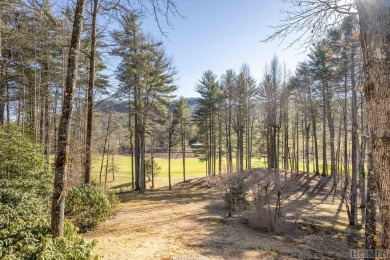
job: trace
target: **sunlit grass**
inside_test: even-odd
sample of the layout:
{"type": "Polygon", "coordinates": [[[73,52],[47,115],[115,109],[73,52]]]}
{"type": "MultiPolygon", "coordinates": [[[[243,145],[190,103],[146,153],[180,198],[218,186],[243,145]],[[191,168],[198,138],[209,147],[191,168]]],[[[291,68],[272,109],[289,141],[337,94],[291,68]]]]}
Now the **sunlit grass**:
{"type": "MultiPolygon", "coordinates": [[[[131,186],[131,156],[127,155],[116,155],[114,161],[116,170],[115,173],[115,181],[112,181],[111,173],[108,177],[108,186],[117,189],[129,189],[131,186]]],[[[186,158],[186,179],[206,176],[206,163],[198,158],[186,158]]],[[[160,188],[168,185],[168,158],[155,158],[155,160],[160,167],[161,165],[161,171],[155,179],[155,187],[160,188]]],[[[171,179],[173,184],[183,181],[183,172],[182,159],[180,157],[171,159],[171,179]]],[[[99,183],[99,176],[101,161],[97,158],[93,164],[93,176],[95,181],[99,183]]],[[[266,163],[264,159],[260,159],[252,158],[252,168],[259,168],[266,167],[266,163]]],[[[226,173],[226,160],[222,158],[222,173],[226,173]]],[[[218,174],[219,163],[216,159],[216,173],[218,174]]],[[[152,183],[148,183],[148,188],[152,183]]],[[[104,175],[102,179],[104,180],[104,175]]]]}
{"type": "MultiPolygon", "coordinates": [[[[112,181],[112,175],[110,174],[107,179],[108,181],[107,186],[119,190],[119,189],[126,190],[131,189],[131,156],[127,155],[115,155],[115,181],[112,181]]],[[[186,180],[193,178],[202,177],[206,177],[206,163],[198,158],[186,158],[186,180]]],[[[156,163],[161,167],[160,173],[155,178],[155,188],[168,187],[168,158],[155,158],[156,163]]],[[[171,180],[172,185],[183,181],[182,158],[174,156],[171,160],[171,180]]],[[[253,168],[266,168],[267,166],[266,158],[252,158],[251,163],[253,168]]],[[[93,176],[95,181],[99,183],[99,174],[101,161],[97,159],[93,164],[93,176]]],[[[301,159],[299,162],[299,171],[304,172],[306,168],[306,164],[301,159]]],[[[226,173],[226,159],[222,158],[222,173],[226,173]]],[[[311,160],[309,164],[309,169],[311,173],[314,172],[313,162],[311,160]]],[[[216,174],[218,174],[219,163],[217,159],[216,162],[216,174]]],[[[319,170],[322,174],[322,161],[319,161],[319,170]]],[[[327,171],[330,175],[330,162],[328,162],[328,167],[327,171]]],[[[280,169],[283,169],[283,163],[280,159],[280,169]]],[[[147,187],[151,186],[151,182],[147,182],[147,187]]],[[[233,159],[233,167],[235,167],[235,159],[233,159]]],[[[342,173],[343,169],[339,169],[340,173],[342,173]]],[[[102,172],[106,172],[104,168],[102,172]]],[[[102,179],[104,183],[104,175],[102,179]]]]}
{"type": "MultiPolygon", "coordinates": [[[[193,177],[201,177],[206,176],[206,163],[199,160],[199,158],[186,158],[185,162],[186,166],[186,177],[190,178],[193,177]]],[[[131,175],[131,156],[127,155],[116,155],[115,159],[116,175],[131,175]]],[[[183,163],[181,158],[172,158],[171,161],[171,178],[181,178],[183,175],[183,163]]],[[[162,168],[158,177],[168,177],[168,158],[155,158],[156,163],[162,168]]],[[[259,168],[266,167],[266,162],[262,159],[255,159],[255,157],[252,161],[252,167],[259,168]]],[[[93,168],[93,173],[98,174],[100,170],[100,161],[94,161],[93,168]]],[[[222,172],[226,172],[226,160],[222,158],[222,172]]],[[[219,163],[216,159],[216,168],[218,173],[218,167],[219,163]]]]}
{"type": "MultiPolygon", "coordinates": [[[[198,158],[186,158],[186,177],[200,177],[205,176],[205,162],[201,162],[198,158]]],[[[116,175],[127,175],[131,176],[131,156],[125,155],[116,155],[115,158],[116,175]]],[[[182,177],[182,159],[176,158],[178,159],[171,159],[171,177],[178,178],[182,177]]],[[[156,163],[161,167],[160,173],[157,177],[168,177],[168,159],[162,158],[155,158],[156,163]]],[[[100,170],[100,162],[95,161],[93,168],[93,172],[97,175],[100,170]]]]}

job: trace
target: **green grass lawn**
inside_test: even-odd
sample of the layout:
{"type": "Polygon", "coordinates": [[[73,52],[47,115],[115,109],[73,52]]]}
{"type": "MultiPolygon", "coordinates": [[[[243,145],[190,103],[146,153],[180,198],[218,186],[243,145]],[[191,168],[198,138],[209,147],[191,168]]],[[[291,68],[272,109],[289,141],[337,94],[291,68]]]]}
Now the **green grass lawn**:
{"type": "MultiPolygon", "coordinates": [[[[112,181],[112,176],[107,177],[109,181],[108,186],[116,189],[120,189],[125,190],[131,188],[131,156],[127,155],[115,155],[116,176],[115,181],[112,181]]],[[[205,169],[206,165],[205,162],[200,162],[198,158],[186,158],[186,178],[205,177],[205,169]]],[[[159,175],[155,177],[155,187],[158,188],[168,186],[168,159],[162,158],[155,158],[156,163],[161,166],[161,170],[159,175]]],[[[172,184],[178,183],[183,180],[182,165],[182,158],[176,159],[171,159],[171,176],[172,184]]],[[[95,161],[93,165],[93,173],[96,182],[100,178],[98,177],[100,169],[100,161],[95,161]]],[[[147,183],[147,187],[151,186],[151,183],[147,183]]]]}
{"type": "MultiPolygon", "coordinates": [[[[112,181],[112,176],[108,176],[109,181],[108,186],[117,189],[127,189],[131,187],[131,156],[127,155],[115,155],[116,176],[115,181],[112,181]]],[[[206,163],[201,161],[197,158],[186,158],[186,179],[206,176],[206,163]]],[[[161,168],[160,174],[155,178],[155,187],[160,188],[168,185],[168,158],[155,158],[155,160],[161,168]]],[[[173,158],[171,161],[171,174],[172,184],[173,184],[183,181],[182,162],[182,158],[173,158]]],[[[95,181],[98,181],[100,168],[100,160],[95,160],[93,164],[93,174],[95,181]]],[[[264,159],[252,159],[252,167],[257,168],[266,167],[264,159]]],[[[222,172],[225,172],[226,166],[225,159],[222,162],[222,172]]],[[[217,163],[217,172],[218,170],[218,160],[217,163]]],[[[148,187],[152,184],[148,183],[148,187]]]]}
{"type": "MultiPolygon", "coordinates": [[[[205,167],[206,167],[204,162],[200,162],[198,158],[186,158],[186,177],[201,177],[205,176],[205,167]]],[[[115,158],[115,164],[117,169],[116,174],[119,175],[127,175],[131,176],[131,156],[125,155],[116,155],[115,158]]],[[[171,159],[171,174],[172,178],[182,178],[182,159],[171,159]]],[[[168,177],[168,159],[162,158],[155,158],[156,163],[161,167],[161,171],[158,177],[168,177]]],[[[100,162],[95,162],[93,169],[93,173],[98,174],[100,167],[100,162]]]]}
{"type": "MultiPolygon", "coordinates": [[[[116,170],[115,177],[115,181],[112,181],[112,175],[108,176],[108,187],[116,189],[127,190],[131,188],[131,156],[127,155],[115,155],[115,162],[116,170]]],[[[206,163],[201,161],[197,158],[186,158],[186,179],[206,176],[206,163]]],[[[160,167],[161,165],[161,170],[157,177],[155,175],[155,188],[168,187],[168,158],[155,158],[155,160],[160,167]]],[[[183,180],[182,165],[182,158],[171,158],[171,183],[173,185],[183,180]]],[[[263,158],[252,158],[252,168],[267,168],[266,160],[263,158]]],[[[99,182],[100,160],[98,159],[93,162],[93,176],[95,181],[99,182]]],[[[222,173],[226,172],[226,160],[223,158],[222,165],[222,173]]],[[[303,161],[299,161],[299,167],[300,171],[304,171],[304,165],[303,161]]],[[[310,161],[310,172],[314,171],[312,163],[310,161]]],[[[328,164],[328,172],[330,172],[330,161],[328,164]]],[[[151,182],[147,182],[147,187],[151,186],[151,182]]],[[[280,168],[283,168],[282,162],[280,162],[280,168]]],[[[320,164],[320,173],[322,172],[322,168],[320,164]]],[[[217,173],[218,171],[218,159],[217,161],[217,173]]]]}
{"type": "MultiPolygon", "coordinates": [[[[186,158],[186,177],[202,177],[206,175],[206,163],[201,161],[197,158],[186,158]]],[[[116,155],[115,158],[115,164],[117,169],[116,174],[119,175],[131,175],[131,156],[127,155],[116,155]]],[[[181,178],[183,173],[182,172],[182,158],[177,158],[175,159],[171,159],[171,178],[181,178]]],[[[168,177],[168,158],[155,158],[156,163],[161,167],[161,171],[158,177],[168,177]]],[[[252,167],[258,168],[262,167],[266,167],[265,161],[262,159],[252,159],[252,167]]],[[[100,161],[95,161],[93,166],[93,170],[94,174],[98,174],[100,170],[100,161]]],[[[224,159],[222,162],[222,169],[223,173],[226,168],[226,164],[224,159]]],[[[217,169],[218,167],[218,159],[217,161],[217,169]]]]}

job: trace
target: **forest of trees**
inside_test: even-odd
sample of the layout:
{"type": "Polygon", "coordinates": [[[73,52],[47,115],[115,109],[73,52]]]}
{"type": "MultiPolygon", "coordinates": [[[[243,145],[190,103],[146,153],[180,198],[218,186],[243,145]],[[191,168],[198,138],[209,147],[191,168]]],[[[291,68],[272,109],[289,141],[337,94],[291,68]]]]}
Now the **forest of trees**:
{"type": "MultiPolygon", "coordinates": [[[[245,62],[238,72],[228,68],[222,76],[210,70],[205,71],[194,85],[199,97],[195,105],[190,105],[187,98],[175,96],[175,78],[177,73],[172,60],[166,53],[162,42],[142,29],[143,8],[150,9],[157,19],[177,12],[175,4],[170,1],[151,0],[148,6],[138,2],[140,6],[122,1],[77,0],[75,6],[62,6],[60,13],[47,1],[1,1],[0,6],[0,125],[14,124],[35,143],[39,144],[48,169],[53,165],[54,179],[51,218],[51,231],[54,236],[64,236],[65,187],[92,183],[92,161],[98,159],[100,164],[99,184],[105,183],[110,172],[115,179],[114,154],[119,153],[131,154],[132,188],[142,193],[146,191],[147,168],[151,168],[152,182],[154,175],[154,154],[157,149],[167,152],[170,163],[172,150],[179,152],[182,158],[183,181],[186,181],[186,153],[194,142],[199,145],[194,151],[199,159],[206,162],[205,175],[210,176],[242,172],[257,167],[251,162],[256,157],[266,162],[268,168],[278,173],[305,174],[308,183],[312,174],[331,178],[334,194],[338,193],[347,210],[350,225],[366,224],[366,248],[374,248],[373,239],[376,235],[376,201],[378,196],[383,230],[383,247],[389,249],[390,238],[389,175],[388,109],[388,70],[389,45],[388,20],[383,18],[376,29],[370,22],[381,7],[379,0],[363,8],[363,1],[356,1],[359,17],[339,7],[343,18],[319,37],[314,31],[309,47],[307,58],[299,63],[292,73],[276,54],[265,68],[250,68],[245,62]],[[107,61],[110,57],[119,60],[114,80],[107,78],[107,61]],[[262,71],[261,80],[257,82],[251,71],[262,71]],[[114,106],[125,103],[126,111],[116,112],[114,106]],[[364,218],[358,219],[358,208],[365,209],[364,218]],[[387,31],[386,39],[376,35],[387,31]],[[362,45],[362,41],[376,42],[362,45]]],[[[382,18],[389,14],[390,7],[384,5],[382,18]]],[[[308,1],[298,1],[305,7],[308,1]]],[[[169,190],[171,185],[169,165],[169,190]]]]}
{"type": "MultiPolygon", "coordinates": [[[[162,1],[150,1],[148,7],[140,2],[138,6],[120,1],[79,0],[74,6],[59,6],[61,11],[57,11],[50,1],[1,1],[0,6],[1,13],[0,22],[0,124],[14,124],[20,127],[21,131],[34,142],[41,144],[47,167],[54,161],[53,167],[55,174],[52,208],[52,233],[56,236],[63,236],[65,199],[64,193],[67,185],[91,184],[91,161],[98,151],[103,153],[102,162],[108,160],[119,140],[113,140],[112,134],[118,126],[122,124],[127,127],[126,142],[131,144],[137,190],[145,191],[145,135],[162,130],[153,128],[151,122],[161,122],[168,118],[167,106],[171,103],[176,87],[173,83],[175,72],[174,66],[165,53],[161,42],[141,31],[141,18],[148,8],[153,11],[157,20],[176,12],[174,3],[162,1]],[[124,123],[111,110],[107,113],[101,113],[96,108],[103,104],[107,107],[118,97],[127,97],[129,113],[124,123]],[[110,56],[120,57],[121,61],[116,70],[116,78],[121,83],[113,88],[103,71],[107,68],[103,60],[110,56]],[[169,10],[164,9],[167,3],[169,10]]],[[[102,168],[99,175],[102,183],[102,168]]],[[[106,165],[106,181],[108,170],[106,165]]]]}
{"type": "Polygon", "coordinates": [[[350,224],[357,225],[357,206],[365,207],[367,160],[366,156],[367,138],[367,122],[364,107],[362,59],[358,45],[358,26],[355,19],[347,19],[340,27],[329,32],[326,37],[313,45],[306,60],[301,62],[292,76],[276,56],[264,70],[261,82],[257,83],[251,75],[249,67],[243,64],[239,73],[229,70],[218,80],[211,70],[205,72],[196,88],[201,97],[195,115],[195,121],[198,127],[197,141],[205,144],[203,153],[207,162],[207,173],[213,175],[228,172],[238,172],[252,169],[251,157],[265,157],[269,169],[279,168],[285,171],[305,172],[309,182],[309,172],[331,177],[336,187],[342,178],[345,203],[350,204],[350,224]],[[357,187],[359,187],[361,195],[358,206],[357,187]]]}

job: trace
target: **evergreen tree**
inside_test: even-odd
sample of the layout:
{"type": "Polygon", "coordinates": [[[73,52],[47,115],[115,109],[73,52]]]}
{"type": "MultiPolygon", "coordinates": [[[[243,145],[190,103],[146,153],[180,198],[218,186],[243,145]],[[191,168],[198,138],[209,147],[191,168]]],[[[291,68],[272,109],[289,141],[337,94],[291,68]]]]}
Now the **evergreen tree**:
{"type": "Polygon", "coordinates": [[[120,92],[128,93],[130,108],[130,112],[134,118],[134,139],[135,175],[136,191],[145,192],[145,142],[147,126],[152,122],[153,118],[164,116],[164,111],[161,107],[167,106],[173,97],[173,92],[178,88],[173,84],[175,72],[171,59],[167,58],[161,43],[154,40],[144,34],[140,28],[141,24],[137,15],[132,14],[129,16],[123,16],[121,20],[121,30],[116,30],[111,34],[117,46],[113,51],[113,54],[120,56],[122,60],[118,68],[118,78],[122,85],[120,92]]]}
{"type": "Polygon", "coordinates": [[[200,137],[200,141],[204,143],[204,153],[207,166],[207,176],[214,176],[216,172],[216,161],[217,131],[217,115],[219,108],[220,100],[222,97],[221,89],[217,81],[217,77],[211,70],[207,70],[209,71],[204,72],[202,77],[196,87],[196,91],[200,94],[201,98],[198,99],[199,103],[199,106],[195,113],[196,113],[196,120],[199,130],[200,137]]]}

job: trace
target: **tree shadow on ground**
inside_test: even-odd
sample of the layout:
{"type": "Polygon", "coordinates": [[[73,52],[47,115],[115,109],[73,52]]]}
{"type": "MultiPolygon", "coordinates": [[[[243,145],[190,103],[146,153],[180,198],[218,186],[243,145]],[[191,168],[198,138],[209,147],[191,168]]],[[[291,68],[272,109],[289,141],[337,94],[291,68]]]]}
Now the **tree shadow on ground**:
{"type": "MultiPolygon", "coordinates": [[[[346,212],[328,196],[332,185],[328,178],[317,176],[310,176],[309,185],[305,185],[307,180],[301,174],[293,178],[294,185],[291,189],[291,196],[283,201],[282,208],[282,216],[278,218],[280,229],[275,232],[270,232],[258,227],[249,220],[258,214],[253,204],[241,214],[237,214],[232,218],[228,218],[223,199],[223,192],[207,188],[194,189],[205,181],[201,179],[190,181],[178,189],[170,190],[149,190],[144,194],[134,191],[119,194],[122,203],[131,202],[127,206],[119,209],[130,216],[132,211],[152,212],[154,210],[160,210],[161,214],[169,214],[168,218],[163,219],[157,218],[149,220],[145,219],[144,226],[178,225],[174,227],[181,232],[175,241],[205,257],[221,259],[344,259],[349,257],[349,248],[355,248],[359,247],[358,241],[362,240],[359,230],[349,228],[346,212]],[[193,226],[180,225],[180,220],[185,220],[193,226]]],[[[121,226],[111,228],[121,230],[121,226]]]]}
{"type": "Polygon", "coordinates": [[[141,201],[145,203],[150,202],[167,202],[175,204],[186,204],[191,203],[202,202],[208,200],[213,200],[218,197],[222,196],[217,191],[211,190],[162,190],[149,190],[144,193],[140,193],[137,191],[131,191],[123,193],[118,194],[119,197],[122,203],[125,203],[130,201],[134,202],[141,201]]]}
{"type": "Polygon", "coordinates": [[[112,186],[110,189],[115,190],[126,189],[130,189],[132,186],[132,182],[129,182],[125,183],[117,185],[112,186]]]}
{"type": "Polygon", "coordinates": [[[327,177],[314,176],[310,177],[311,186],[302,185],[303,178],[298,178],[297,183],[299,187],[293,196],[282,204],[282,217],[278,217],[281,224],[276,232],[268,232],[247,220],[259,213],[253,207],[232,218],[226,218],[227,215],[222,197],[210,202],[205,208],[209,217],[201,216],[196,216],[194,220],[200,225],[205,225],[207,229],[206,234],[197,234],[197,241],[189,241],[187,245],[198,249],[205,257],[217,257],[229,259],[344,259],[349,257],[349,249],[360,247],[359,241],[363,241],[362,234],[358,229],[349,227],[346,212],[328,196],[333,184],[327,177]]]}

